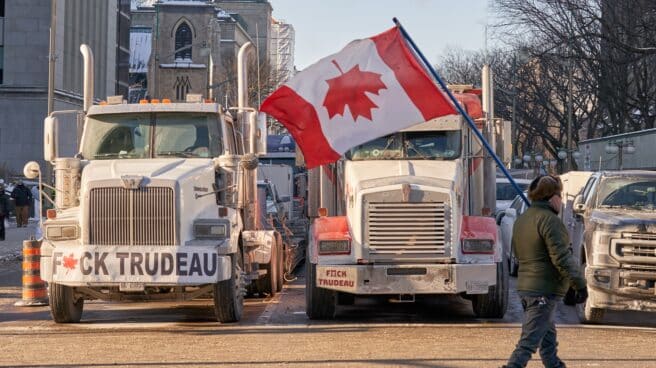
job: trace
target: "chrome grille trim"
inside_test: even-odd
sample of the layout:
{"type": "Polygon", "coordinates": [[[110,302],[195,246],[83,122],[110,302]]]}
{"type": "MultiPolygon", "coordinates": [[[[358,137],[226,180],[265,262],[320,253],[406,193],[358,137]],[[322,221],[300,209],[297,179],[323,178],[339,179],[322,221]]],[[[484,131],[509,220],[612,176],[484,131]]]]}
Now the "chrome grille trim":
{"type": "Polygon", "coordinates": [[[175,199],[173,188],[168,187],[144,187],[137,190],[131,190],[120,187],[91,188],[89,198],[89,244],[94,245],[177,245],[176,232],[175,199]]]}
{"type": "Polygon", "coordinates": [[[449,225],[447,220],[450,216],[448,206],[443,202],[428,202],[418,203],[396,202],[369,202],[366,207],[366,219],[365,242],[368,246],[370,260],[377,261],[420,261],[441,260],[448,256],[447,244],[450,240],[449,225]]]}

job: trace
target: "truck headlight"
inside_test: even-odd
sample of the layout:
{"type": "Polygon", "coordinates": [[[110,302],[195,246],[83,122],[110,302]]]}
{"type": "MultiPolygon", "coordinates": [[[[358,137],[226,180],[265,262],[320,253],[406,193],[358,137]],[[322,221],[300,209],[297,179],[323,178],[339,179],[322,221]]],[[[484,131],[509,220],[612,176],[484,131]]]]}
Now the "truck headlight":
{"type": "Polygon", "coordinates": [[[193,228],[194,235],[196,238],[209,239],[224,239],[229,237],[229,229],[227,221],[219,220],[204,219],[200,220],[196,220],[194,223],[193,228]]]}
{"type": "Polygon", "coordinates": [[[323,240],[319,242],[319,255],[338,254],[350,254],[350,240],[323,240]]]}
{"type": "Polygon", "coordinates": [[[466,254],[494,254],[494,243],[492,240],[484,239],[462,239],[462,252],[466,254]]]}
{"type": "Polygon", "coordinates": [[[79,236],[79,226],[72,224],[65,225],[45,225],[45,237],[50,240],[66,240],[77,239],[79,236]]]}

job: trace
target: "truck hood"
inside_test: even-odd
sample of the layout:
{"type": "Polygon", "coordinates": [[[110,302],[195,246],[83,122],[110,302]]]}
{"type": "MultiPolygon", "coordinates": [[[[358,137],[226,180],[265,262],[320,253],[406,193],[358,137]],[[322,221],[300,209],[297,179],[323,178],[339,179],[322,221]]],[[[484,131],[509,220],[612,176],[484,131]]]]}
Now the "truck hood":
{"type": "Polygon", "coordinates": [[[611,230],[644,231],[648,228],[652,228],[656,233],[656,213],[652,211],[641,211],[626,209],[597,209],[592,211],[589,219],[591,223],[607,230],[611,230]]]}
{"type": "Polygon", "coordinates": [[[379,181],[384,181],[391,180],[390,184],[397,182],[400,177],[406,177],[410,176],[420,178],[425,178],[452,183],[456,180],[457,170],[457,161],[410,160],[406,161],[381,160],[379,161],[350,161],[347,163],[351,168],[349,172],[351,184],[365,186],[369,183],[384,184],[379,181]]]}
{"type": "Polygon", "coordinates": [[[128,175],[134,175],[143,176],[154,179],[159,179],[179,181],[180,179],[214,166],[210,159],[203,159],[163,158],[161,159],[147,159],[141,160],[137,159],[113,160],[97,160],[89,162],[84,169],[83,174],[87,180],[98,180],[119,179],[123,176],[128,175]]]}

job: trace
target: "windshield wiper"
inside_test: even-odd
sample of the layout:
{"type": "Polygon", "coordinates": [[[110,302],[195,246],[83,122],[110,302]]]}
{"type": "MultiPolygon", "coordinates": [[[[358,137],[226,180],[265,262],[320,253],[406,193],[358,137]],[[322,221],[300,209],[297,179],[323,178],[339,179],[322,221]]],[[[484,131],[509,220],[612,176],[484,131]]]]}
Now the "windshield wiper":
{"type": "Polygon", "coordinates": [[[94,153],[93,158],[118,158],[120,154],[116,153],[103,153],[101,154],[95,154],[94,153]]]}
{"type": "Polygon", "coordinates": [[[165,152],[160,152],[156,153],[156,157],[180,157],[184,158],[197,157],[197,156],[189,152],[177,151],[169,151],[165,152]]]}
{"type": "Polygon", "coordinates": [[[421,159],[430,159],[419,151],[414,145],[414,144],[409,141],[406,141],[405,144],[406,149],[411,149],[418,154],[421,159]]]}

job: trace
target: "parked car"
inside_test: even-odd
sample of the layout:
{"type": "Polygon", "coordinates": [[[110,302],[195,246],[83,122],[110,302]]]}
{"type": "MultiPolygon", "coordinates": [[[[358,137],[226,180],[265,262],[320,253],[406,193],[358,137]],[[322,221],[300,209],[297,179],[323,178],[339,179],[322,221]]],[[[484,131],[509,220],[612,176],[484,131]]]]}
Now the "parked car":
{"type": "MultiPolygon", "coordinates": [[[[499,219],[499,215],[507,208],[508,208],[518,194],[514,187],[507,178],[503,177],[497,177],[496,180],[496,202],[495,217],[498,223],[499,219]]],[[[532,180],[526,179],[514,179],[522,191],[526,191],[527,188],[531,181],[532,180]]]]}
{"type": "Polygon", "coordinates": [[[518,262],[512,250],[511,243],[514,224],[517,218],[527,210],[528,206],[520,196],[517,194],[508,207],[503,212],[503,216],[500,217],[499,224],[504,255],[508,262],[510,274],[512,276],[517,276],[518,268],[518,262]]]}

